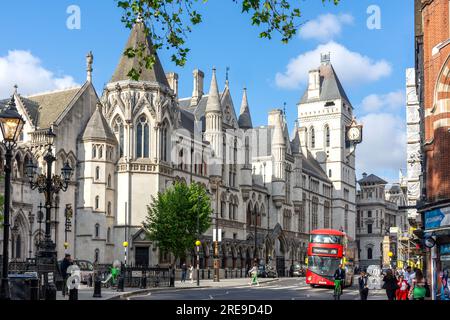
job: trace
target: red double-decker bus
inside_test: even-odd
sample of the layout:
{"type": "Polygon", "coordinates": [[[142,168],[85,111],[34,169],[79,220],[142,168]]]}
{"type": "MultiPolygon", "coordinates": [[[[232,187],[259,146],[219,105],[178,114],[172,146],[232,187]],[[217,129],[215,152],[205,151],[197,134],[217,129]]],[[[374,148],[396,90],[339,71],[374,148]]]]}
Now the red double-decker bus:
{"type": "Polygon", "coordinates": [[[312,286],[334,286],[334,274],[341,263],[344,267],[346,272],[345,286],[351,286],[353,282],[355,257],[355,249],[353,243],[345,233],[337,230],[329,229],[313,230],[310,235],[310,241],[308,247],[308,266],[306,274],[306,283],[312,286]]]}

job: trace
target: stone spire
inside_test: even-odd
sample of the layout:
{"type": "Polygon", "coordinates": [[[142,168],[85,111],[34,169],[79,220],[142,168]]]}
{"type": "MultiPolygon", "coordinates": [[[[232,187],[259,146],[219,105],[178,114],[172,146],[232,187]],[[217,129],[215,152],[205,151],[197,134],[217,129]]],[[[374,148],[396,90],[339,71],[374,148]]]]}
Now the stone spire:
{"type": "Polygon", "coordinates": [[[94,59],[92,51],[91,51],[87,54],[86,58],[87,68],[87,82],[91,82],[92,83],[93,60],[94,59]]]}
{"type": "Polygon", "coordinates": [[[144,53],[148,55],[153,54],[155,55],[155,60],[153,66],[150,68],[146,68],[145,66],[141,66],[138,56],[130,58],[122,54],[118,65],[110,82],[116,82],[130,80],[129,72],[133,69],[139,72],[141,70],[139,81],[155,82],[164,85],[169,88],[170,87],[168,82],[160,60],[156,51],[153,46],[151,38],[146,33],[146,28],[144,22],[138,17],[135,24],[132,29],[124,50],[130,48],[138,49],[141,45],[145,47],[145,51],[144,53]]]}
{"type": "Polygon", "coordinates": [[[276,111],[277,115],[277,118],[275,119],[274,130],[273,141],[273,145],[284,146],[285,146],[285,141],[283,133],[283,128],[282,121],[283,121],[282,117],[282,112],[281,110],[277,110],[273,112],[275,113],[276,111]]]}
{"type": "Polygon", "coordinates": [[[244,88],[243,92],[242,105],[241,103],[240,115],[238,121],[239,127],[242,129],[250,129],[253,127],[252,124],[251,116],[248,103],[247,93],[247,89],[245,88],[244,88]]]}
{"type": "Polygon", "coordinates": [[[212,79],[207,103],[205,113],[213,112],[217,113],[221,113],[223,111],[221,110],[220,97],[217,83],[216,74],[216,70],[217,69],[213,68],[212,79]]]}
{"type": "Polygon", "coordinates": [[[89,121],[83,133],[82,140],[84,141],[88,140],[105,141],[112,143],[110,144],[115,144],[117,140],[102,112],[102,104],[98,101],[96,108],[89,121]]]}

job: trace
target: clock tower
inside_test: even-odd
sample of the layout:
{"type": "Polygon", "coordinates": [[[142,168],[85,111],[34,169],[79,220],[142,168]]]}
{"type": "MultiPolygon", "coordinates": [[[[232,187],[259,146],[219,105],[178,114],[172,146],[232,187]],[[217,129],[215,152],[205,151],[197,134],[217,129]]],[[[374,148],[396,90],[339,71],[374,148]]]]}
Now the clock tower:
{"type": "Polygon", "coordinates": [[[355,240],[356,203],[355,147],[362,141],[362,126],[358,125],[353,115],[353,108],[330,61],[330,54],[321,54],[321,65],[316,69],[310,71],[308,87],[298,105],[298,118],[300,127],[307,133],[303,136],[305,141],[300,141],[304,146],[305,157],[312,157],[319,163],[333,185],[332,222],[332,228],[344,231],[355,240]]]}

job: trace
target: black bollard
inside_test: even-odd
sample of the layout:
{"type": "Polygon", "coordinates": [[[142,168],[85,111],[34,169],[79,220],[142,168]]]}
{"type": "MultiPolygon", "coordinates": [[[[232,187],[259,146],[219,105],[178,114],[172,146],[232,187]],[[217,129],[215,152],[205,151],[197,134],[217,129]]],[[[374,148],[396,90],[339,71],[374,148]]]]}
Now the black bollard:
{"type": "Polygon", "coordinates": [[[202,279],[206,278],[205,277],[204,269],[202,269],[202,279]]]}
{"type": "Polygon", "coordinates": [[[94,292],[93,297],[96,298],[102,298],[101,291],[101,284],[102,286],[101,279],[99,277],[95,277],[94,286],[94,292]]]}
{"type": "Polygon", "coordinates": [[[32,301],[39,300],[39,280],[37,279],[31,279],[30,282],[30,300],[32,301]]]}
{"type": "Polygon", "coordinates": [[[125,283],[123,275],[120,275],[118,281],[118,286],[117,291],[120,292],[124,292],[124,285],[125,283]]]}
{"type": "Polygon", "coordinates": [[[147,287],[147,279],[145,271],[142,273],[141,284],[140,289],[146,289],[147,287]]]}
{"type": "Polygon", "coordinates": [[[78,301],[78,289],[74,288],[69,290],[69,300],[72,301],[78,301]]]}
{"type": "Polygon", "coordinates": [[[212,278],[209,276],[211,276],[211,272],[209,267],[208,270],[208,279],[212,278]]]}
{"type": "Polygon", "coordinates": [[[46,286],[45,293],[45,300],[48,301],[55,301],[56,299],[57,292],[56,287],[54,284],[49,284],[46,286]]]}

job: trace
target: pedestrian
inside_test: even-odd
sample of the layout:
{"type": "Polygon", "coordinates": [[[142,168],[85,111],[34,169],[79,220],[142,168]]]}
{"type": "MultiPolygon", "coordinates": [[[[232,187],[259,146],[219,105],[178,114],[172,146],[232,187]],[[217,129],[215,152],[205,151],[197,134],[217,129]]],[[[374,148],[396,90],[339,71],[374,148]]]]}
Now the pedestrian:
{"type": "Polygon", "coordinates": [[[363,271],[360,272],[360,277],[358,278],[359,288],[361,300],[367,300],[369,291],[368,284],[368,275],[363,271]]]}
{"type": "Polygon", "coordinates": [[[412,283],[409,293],[409,298],[413,300],[424,300],[427,295],[427,287],[428,285],[426,280],[421,270],[416,268],[414,280],[413,278],[412,283]]]}
{"type": "Polygon", "coordinates": [[[409,291],[408,288],[408,284],[403,275],[400,275],[397,283],[398,288],[396,292],[396,300],[407,300],[408,298],[409,291]]]}
{"type": "Polygon", "coordinates": [[[193,265],[189,265],[189,275],[190,283],[193,283],[194,282],[193,279],[194,268],[193,265]]]}
{"type": "Polygon", "coordinates": [[[182,274],[181,281],[182,283],[186,281],[187,268],[186,263],[183,263],[181,268],[182,274]]]}
{"type": "Polygon", "coordinates": [[[258,287],[259,285],[258,279],[257,277],[258,271],[257,264],[255,263],[252,269],[249,270],[249,274],[251,275],[251,281],[250,286],[253,286],[255,283],[258,287]]]}
{"type": "Polygon", "coordinates": [[[397,280],[393,274],[392,270],[388,269],[385,276],[383,278],[384,283],[383,285],[383,289],[385,289],[387,294],[388,300],[395,300],[395,295],[397,288],[398,290],[397,284],[397,280]]]}
{"type": "Polygon", "coordinates": [[[60,265],[61,274],[63,279],[62,295],[64,298],[67,292],[67,285],[68,275],[67,271],[70,266],[73,265],[73,262],[70,254],[67,253],[62,261],[60,265]]]}
{"type": "Polygon", "coordinates": [[[406,271],[404,273],[404,279],[407,281],[408,285],[408,291],[411,288],[413,279],[414,279],[415,275],[414,271],[412,270],[411,266],[407,266],[406,271]]]}
{"type": "Polygon", "coordinates": [[[346,273],[346,271],[343,265],[344,264],[339,264],[338,268],[335,270],[334,277],[335,280],[340,280],[341,282],[341,294],[343,294],[343,290],[345,285],[346,273]]]}

